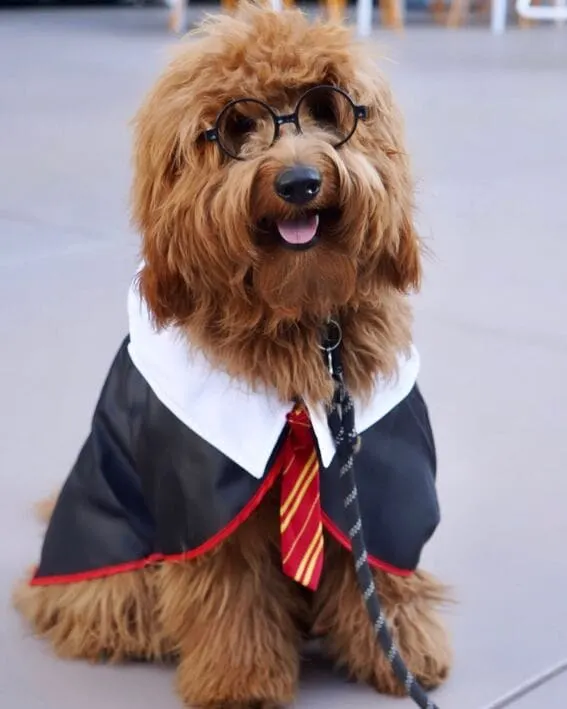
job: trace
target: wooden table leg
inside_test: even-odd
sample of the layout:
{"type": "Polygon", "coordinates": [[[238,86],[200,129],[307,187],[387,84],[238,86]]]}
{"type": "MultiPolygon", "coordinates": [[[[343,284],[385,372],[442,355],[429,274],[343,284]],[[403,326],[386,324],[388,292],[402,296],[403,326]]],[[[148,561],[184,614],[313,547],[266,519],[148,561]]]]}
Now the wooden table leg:
{"type": "Polygon", "coordinates": [[[469,0],[452,0],[447,17],[447,27],[456,28],[462,26],[466,22],[470,9],[469,0]]]}
{"type": "Polygon", "coordinates": [[[381,17],[383,26],[392,29],[401,30],[403,27],[403,17],[401,5],[401,0],[381,0],[381,17]]]}

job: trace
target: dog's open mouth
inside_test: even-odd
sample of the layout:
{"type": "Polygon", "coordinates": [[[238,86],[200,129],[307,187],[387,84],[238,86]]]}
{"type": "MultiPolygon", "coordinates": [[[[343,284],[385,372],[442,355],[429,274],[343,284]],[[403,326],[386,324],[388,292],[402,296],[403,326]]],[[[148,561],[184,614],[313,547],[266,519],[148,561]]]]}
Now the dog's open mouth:
{"type": "Polygon", "coordinates": [[[276,221],[276,227],[280,237],[289,247],[296,249],[302,249],[307,248],[313,244],[317,237],[319,224],[319,214],[315,213],[304,217],[288,220],[284,220],[276,221]]]}
{"type": "Polygon", "coordinates": [[[332,232],[340,218],[340,212],[336,209],[326,209],[319,211],[314,211],[299,215],[289,219],[265,218],[258,224],[257,233],[261,243],[276,242],[285,248],[298,251],[306,250],[314,246],[322,236],[332,232]]]}

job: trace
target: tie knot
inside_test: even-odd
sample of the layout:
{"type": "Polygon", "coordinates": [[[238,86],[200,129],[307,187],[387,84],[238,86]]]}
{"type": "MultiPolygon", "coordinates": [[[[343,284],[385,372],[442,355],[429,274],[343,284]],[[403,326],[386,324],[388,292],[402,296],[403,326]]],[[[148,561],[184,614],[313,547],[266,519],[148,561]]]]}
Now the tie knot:
{"type": "Polygon", "coordinates": [[[309,415],[305,407],[301,405],[297,405],[291,412],[287,414],[287,420],[289,427],[289,435],[294,449],[298,450],[308,447],[312,449],[314,444],[312,430],[309,415]]]}

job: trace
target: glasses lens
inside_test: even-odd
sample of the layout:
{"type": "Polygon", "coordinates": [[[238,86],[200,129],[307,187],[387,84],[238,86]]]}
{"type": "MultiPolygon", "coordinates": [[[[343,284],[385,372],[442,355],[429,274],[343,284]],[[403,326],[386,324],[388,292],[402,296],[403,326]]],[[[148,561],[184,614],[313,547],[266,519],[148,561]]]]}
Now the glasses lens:
{"type": "Polygon", "coordinates": [[[311,130],[318,129],[330,134],[332,145],[337,146],[348,140],[355,130],[356,118],[353,105],[349,98],[340,91],[327,87],[317,87],[308,91],[301,100],[298,109],[298,119],[302,132],[306,133],[311,130]]]}
{"type": "Polygon", "coordinates": [[[221,148],[232,157],[241,159],[252,156],[262,149],[270,146],[275,137],[275,124],[271,113],[267,106],[257,101],[250,99],[244,99],[230,105],[222,112],[217,123],[218,139],[221,148]]]}

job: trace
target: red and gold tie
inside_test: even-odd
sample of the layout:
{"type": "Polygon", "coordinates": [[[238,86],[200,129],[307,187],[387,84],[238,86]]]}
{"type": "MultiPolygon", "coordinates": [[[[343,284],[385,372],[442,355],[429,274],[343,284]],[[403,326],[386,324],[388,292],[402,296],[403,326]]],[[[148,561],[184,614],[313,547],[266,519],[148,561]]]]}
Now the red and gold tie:
{"type": "Polygon", "coordinates": [[[309,418],[305,408],[297,407],[287,416],[289,431],[282,452],[282,463],[283,467],[281,489],[280,523],[283,569],[286,574],[302,585],[312,590],[317,590],[323,567],[323,533],[320,497],[319,462],[309,418]]]}

